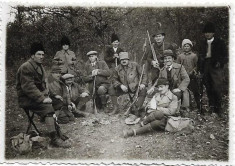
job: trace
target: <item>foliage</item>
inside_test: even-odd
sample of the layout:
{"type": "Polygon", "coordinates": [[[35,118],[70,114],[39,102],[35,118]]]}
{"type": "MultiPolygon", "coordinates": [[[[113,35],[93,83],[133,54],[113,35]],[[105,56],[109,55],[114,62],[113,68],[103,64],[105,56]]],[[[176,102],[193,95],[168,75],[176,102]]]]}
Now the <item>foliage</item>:
{"type": "Polygon", "coordinates": [[[46,51],[49,56],[48,60],[50,60],[60,48],[60,40],[63,35],[68,35],[72,43],[71,48],[76,54],[76,55],[82,59],[86,59],[85,54],[90,50],[95,49],[102,53],[103,53],[105,46],[110,44],[110,37],[113,32],[117,33],[119,35],[121,42],[121,46],[131,54],[134,60],[139,60],[143,53],[142,47],[146,37],[146,30],[149,30],[152,35],[161,24],[166,33],[166,40],[173,42],[180,46],[183,39],[188,38],[197,43],[202,36],[201,29],[205,22],[209,20],[215,22],[218,35],[228,42],[228,7],[204,8],[183,7],[171,8],[167,7],[163,8],[119,8],[109,7],[95,8],[91,7],[87,8],[81,7],[41,7],[37,6],[29,7],[18,6],[16,7],[12,7],[12,11],[15,15],[15,22],[9,22],[7,28],[7,64],[14,64],[16,58],[19,59],[24,59],[28,58],[30,45],[33,41],[40,41],[45,45],[46,51]]]}

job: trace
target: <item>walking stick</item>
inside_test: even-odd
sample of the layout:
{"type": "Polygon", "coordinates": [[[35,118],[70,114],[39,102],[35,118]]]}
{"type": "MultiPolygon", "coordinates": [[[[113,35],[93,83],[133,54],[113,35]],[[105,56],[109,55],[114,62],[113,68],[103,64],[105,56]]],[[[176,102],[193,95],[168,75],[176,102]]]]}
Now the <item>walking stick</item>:
{"type": "Polygon", "coordinates": [[[96,89],[95,85],[96,87],[96,76],[94,76],[93,89],[92,99],[93,101],[93,106],[94,114],[97,114],[98,110],[97,112],[95,97],[96,97],[95,93],[96,89]]]}

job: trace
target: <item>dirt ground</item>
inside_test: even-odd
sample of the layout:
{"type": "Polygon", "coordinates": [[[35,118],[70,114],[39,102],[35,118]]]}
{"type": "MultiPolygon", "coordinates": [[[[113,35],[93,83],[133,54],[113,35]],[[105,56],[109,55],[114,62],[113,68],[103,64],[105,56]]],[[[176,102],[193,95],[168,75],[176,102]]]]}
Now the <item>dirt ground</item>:
{"type": "MultiPolygon", "coordinates": [[[[68,140],[72,143],[72,148],[66,149],[49,147],[46,149],[33,149],[32,152],[21,156],[12,150],[11,145],[10,138],[22,132],[25,132],[27,127],[27,119],[25,114],[22,110],[18,108],[16,91],[15,90],[14,82],[7,82],[6,95],[6,130],[5,137],[6,135],[5,145],[6,143],[5,155],[6,159],[33,159],[37,160],[46,159],[74,159],[78,160],[95,159],[121,160],[125,159],[130,160],[130,159],[163,160],[205,160],[228,161],[229,131],[228,122],[228,118],[220,120],[207,115],[202,118],[198,117],[195,110],[193,110],[187,115],[195,120],[195,129],[193,133],[189,134],[180,133],[154,132],[135,137],[123,138],[123,130],[130,128],[138,128],[140,125],[127,126],[124,122],[123,112],[118,115],[110,116],[102,112],[87,118],[78,118],[73,122],[61,126],[63,132],[71,139],[68,140]]],[[[225,114],[228,114],[227,110],[228,106],[228,99],[225,95],[224,100],[224,108],[225,114]]],[[[36,123],[40,131],[45,131],[45,126],[36,119],[36,123]]]]}

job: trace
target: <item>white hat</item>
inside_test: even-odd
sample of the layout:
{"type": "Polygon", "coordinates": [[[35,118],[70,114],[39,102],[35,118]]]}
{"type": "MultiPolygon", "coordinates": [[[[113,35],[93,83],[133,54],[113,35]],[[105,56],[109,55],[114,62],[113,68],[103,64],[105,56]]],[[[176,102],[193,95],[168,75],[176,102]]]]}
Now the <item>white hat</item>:
{"type": "Polygon", "coordinates": [[[66,80],[66,79],[70,78],[74,78],[74,75],[70,74],[66,73],[68,74],[64,74],[62,77],[62,79],[66,80]]]}
{"type": "Polygon", "coordinates": [[[87,56],[93,55],[97,55],[99,53],[96,51],[89,51],[87,54],[87,56]]]}
{"type": "Polygon", "coordinates": [[[193,46],[192,42],[188,39],[184,39],[182,42],[182,47],[186,44],[190,44],[193,48],[193,46]]]}

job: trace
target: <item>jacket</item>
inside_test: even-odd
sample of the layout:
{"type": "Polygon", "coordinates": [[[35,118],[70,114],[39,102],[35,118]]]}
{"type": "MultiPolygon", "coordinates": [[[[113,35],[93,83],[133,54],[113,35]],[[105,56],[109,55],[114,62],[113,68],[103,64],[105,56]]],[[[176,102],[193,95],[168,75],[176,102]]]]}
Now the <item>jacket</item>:
{"type": "MultiPolygon", "coordinates": [[[[129,61],[129,63],[127,67],[127,71],[126,72],[121,64],[120,64],[116,67],[113,75],[113,83],[114,87],[117,87],[123,84],[129,88],[132,92],[135,92],[138,86],[140,77],[141,76],[142,68],[143,67],[139,66],[136,62],[133,62],[129,61]]],[[[146,87],[147,85],[147,77],[145,72],[144,70],[142,79],[141,84],[144,84],[146,87]]]]}
{"type": "Polygon", "coordinates": [[[102,84],[109,84],[109,82],[108,77],[109,77],[111,73],[108,66],[105,61],[101,60],[96,61],[96,62],[95,66],[92,66],[90,62],[90,60],[88,60],[85,65],[85,72],[84,81],[90,85],[88,85],[89,87],[89,91],[91,92],[93,88],[93,81],[94,77],[92,75],[92,71],[95,69],[99,69],[98,75],[96,77],[96,87],[100,86],[102,84]]]}
{"type": "MultiPolygon", "coordinates": [[[[164,41],[162,44],[163,45],[158,46],[157,43],[153,42],[152,44],[154,49],[156,53],[157,59],[160,64],[160,67],[163,67],[164,58],[163,56],[163,52],[164,50],[168,50],[169,49],[173,51],[175,57],[175,52],[176,52],[173,46],[169,43],[164,41]]],[[[145,58],[143,59],[148,61],[146,61],[147,72],[148,71],[151,69],[151,61],[153,61],[153,56],[150,46],[147,49],[145,58]]]]}
{"type": "Polygon", "coordinates": [[[76,61],[76,57],[74,52],[69,50],[68,51],[62,50],[58,51],[57,51],[56,55],[54,57],[53,62],[56,64],[67,67],[71,65],[74,65],[76,61]]]}
{"type": "MultiPolygon", "coordinates": [[[[223,40],[220,39],[215,37],[212,43],[211,44],[211,58],[212,67],[214,67],[215,68],[217,63],[219,63],[220,64],[220,68],[223,68],[224,64],[228,62],[228,54],[226,46],[223,40]]],[[[206,57],[208,45],[207,42],[207,40],[204,40],[200,42],[199,49],[199,68],[200,72],[203,73],[205,57],[206,57]]]]}
{"type": "Polygon", "coordinates": [[[34,60],[30,58],[27,62],[23,63],[19,68],[16,75],[16,86],[18,98],[19,106],[23,108],[31,106],[33,104],[37,103],[41,103],[48,95],[48,91],[46,82],[45,77],[46,79],[46,73],[42,65],[41,64],[37,64],[34,60]]]}
{"type": "MultiPolygon", "coordinates": [[[[117,67],[115,65],[115,61],[114,54],[115,54],[114,50],[112,46],[107,46],[106,51],[105,49],[104,59],[107,64],[109,68],[113,68],[117,67]]],[[[118,47],[116,53],[119,54],[121,52],[123,52],[123,49],[122,49],[118,47]]],[[[117,63],[119,64],[120,63],[119,59],[117,59],[117,63]]]]}
{"type": "Polygon", "coordinates": [[[162,96],[158,93],[155,94],[151,100],[149,104],[150,104],[150,109],[161,111],[162,111],[164,115],[168,116],[172,116],[176,114],[177,109],[178,105],[178,101],[177,96],[175,96],[170,90],[167,92],[162,96]]]}
{"type": "MultiPolygon", "coordinates": [[[[171,80],[173,84],[172,84],[173,86],[172,87],[173,89],[178,88],[183,91],[185,91],[187,88],[190,82],[190,79],[183,65],[182,64],[182,68],[180,64],[176,63],[173,62],[171,72],[171,78],[172,78],[171,80]]],[[[160,77],[162,77],[167,78],[167,69],[165,65],[160,72],[160,77]]]]}
{"type": "Polygon", "coordinates": [[[190,53],[183,53],[179,55],[178,56],[176,62],[180,64],[183,63],[183,67],[184,65],[186,72],[187,70],[188,75],[190,75],[194,69],[196,72],[197,68],[198,58],[196,54],[192,52],[188,52],[190,53]]]}

